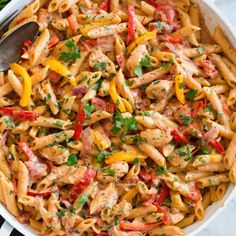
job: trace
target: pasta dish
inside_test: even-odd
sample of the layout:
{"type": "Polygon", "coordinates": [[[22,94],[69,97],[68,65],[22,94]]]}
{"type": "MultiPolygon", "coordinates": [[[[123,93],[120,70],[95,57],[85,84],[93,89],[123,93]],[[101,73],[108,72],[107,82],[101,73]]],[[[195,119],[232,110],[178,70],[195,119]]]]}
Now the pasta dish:
{"type": "Polygon", "coordinates": [[[28,224],[41,235],[135,236],[174,235],[184,235],[183,228],[203,219],[205,210],[210,204],[223,198],[230,183],[236,184],[236,100],[236,51],[224,35],[221,27],[216,27],[214,34],[211,38],[199,10],[199,6],[187,0],[36,0],[26,7],[10,24],[5,36],[27,22],[35,21],[40,25],[39,33],[35,41],[27,40],[22,44],[20,61],[11,65],[9,70],[0,74],[0,201],[17,220],[23,224],[28,224]]]}

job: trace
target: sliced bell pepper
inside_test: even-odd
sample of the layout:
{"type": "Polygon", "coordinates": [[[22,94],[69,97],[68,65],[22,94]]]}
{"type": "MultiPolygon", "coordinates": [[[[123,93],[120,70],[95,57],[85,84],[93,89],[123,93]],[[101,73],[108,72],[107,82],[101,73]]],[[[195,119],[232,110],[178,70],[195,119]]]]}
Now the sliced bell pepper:
{"type": "Polygon", "coordinates": [[[217,151],[223,154],[225,153],[225,149],[224,148],[220,143],[220,142],[215,139],[216,140],[212,140],[210,143],[210,145],[214,147],[217,151]]]}
{"type": "Polygon", "coordinates": [[[96,175],[96,171],[93,169],[87,169],[83,177],[79,179],[79,181],[75,184],[72,187],[69,192],[68,196],[68,200],[71,202],[73,202],[90,184],[95,177],[96,175]]]}
{"type": "Polygon", "coordinates": [[[156,37],[156,35],[157,31],[153,30],[155,31],[151,31],[144,34],[133,41],[128,47],[128,54],[130,54],[134,49],[137,45],[146,43],[148,41],[152,39],[155,39],[156,37]]]}
{"type": "Polygon", "coordinates": [[[123,194],[123,198],[122,199],[128,202],[132,202],[132,200],[136,195],[138,193],[138,189],[136,187],[131,189],[124,195],[123,194]]]}
{"type": "Polygon", "coordinates": [[[123,103],[126,108],[127,111],[131,113],[133,112],[132,105],[126,100],[128,99],[122,98],[121,99],[123,103]]]}
{"type": "Polygon", "coordinates": [[[22,141],[18,143],[18,145],[20,148],[24,153],[26,157],[30,160],[32,160],[37,159],[37,158],[26,143],[22,141]]]}
{"type": "Polygon", "coordinates": [[[120,151],[122,152],[117,152],[113,153],[107,157],[105,161],[107,163],[105,164],[110,164],[115,162],[124,161],[129,162],[133,162],[135,158],[144,159],[148,157],[143,154],[144,153],[138,152],[128,152],[120,151]]]}
{"type": "Polygon", "coordinates": [[[60,40],[58,36],[56,35],[55,35],[51,37],[48,44],[48,49],[52,49],[55,45],[59,43],[60,40]]]}
{"type": "Polygon", "coordinates": [[[196,117],[198,112],[201,107],[204,109],[206,108],[206,104],[204,100],[200,100],[200,102],[199,100],[196,106],[195,105],[191,114],[191,117],[194,118],[196,117]]]}
{"type": "Polygon", "coordinates": [[[170,192],[170,189],[165,182],[164,182],[161,188],[157,190],[159,191],[158,192],[156,202],[159,204],[163,203],[167,198],[170,192]]]}
{"type": "Polygon", "coordinates": [[[45,66],[49,66],[50,70],[51,70],[58,73],[59,74],[67,78],[72,85],[75,86],[76,86],[76,82],[74,77],[70,71],[62,64],[57,60],[55,59],[48,59],[43,62],[44,67],[45,66]]]}
{"type": "Polygon", "coordinates": [[[26,121],[27,120],[32,121],[36,120],[38,115],[37,114],[37,113],[32,112],[18,109],[12,108],[0,108],[0,114],[9,116],[15,119],[16,120],[22,120],[26,121]]]}
{"type": "Polygon", "coordinates": [[[135,39],[135,31],[136,27],[135,20],[135,12],[134,7],[133,5],[129,5],[128,8],[128,32],[127,43],[128,45],[134,41],[135,39]]]}
{"type": "Polygon", "coordinates": [[[68,18],[67,16],[67,21],[69,25],[71,31],[73,35],[77,35],[78,34],[79,24],[78,22],[75,14],[71,14],[68,18]]]}
{"type": "Polygon", "coordinates": [[[94,142],[97,146],[99,148],[103,150],[104,150],[110,147],[111,146],[111,142],[110,140],[105,133],[102,127],[97,127],[93,129],[92,130],[92,131],[94,142]]]}
{"type": "Polygon", "coordinates": [[[178,129],[175,129],[171,131],[171,134],[176,142],[179,143],[183,143],[187,144],[188,142],[187,138],[181,133],[180,132],[178,129]]]}
{"type": "Polygon", "coordinates": [[[75,123],[74,132],[75,130],[73,138],[75,139],[79,139],[81,137],[82,131],[84,126],[83,125],[85,121],[85,113],[83,109],[84,107],[83,103],[79,102],[78,103],[78,112],[77,117],[75,123]]]}
{"type": "Polygon", "coordinates": [[[115,79],[114,77],[110,83],[109,92],[112,99],[115,104],[120,111],[121,112],[126,112],[126,109],[124,103],[123,103],[121,98],[117,93],[115,83],[115,79]]]}
{"type": "Polygon", "coordinates": [[[27,106],[29,104],[31,95],[32,93],[32,80],[27,71],[27,70],[18,64],[16,63],[15,63],[11,65],[11,67],[12,71],[16,74],[19,74],[24,79],[24,83],[23,92],[20,102],[20,105],[23,107],[27,106]]]}
{"type": "Polygon", "coordinates": [[[103,0],[101,6],[100,4],[100,9],[106,11],[108,11],[109,7],[109,2],[111,1],[107,0],[103,0]]]}
{"type": "Polygon", "coordinates": [[[177,99],[181,102],[179,103],[185,104],[184,89],[184,85],[183,81],[184,83],[183,76],[181,75],[176,75],[175,78],[175,90],[177,99]]]}

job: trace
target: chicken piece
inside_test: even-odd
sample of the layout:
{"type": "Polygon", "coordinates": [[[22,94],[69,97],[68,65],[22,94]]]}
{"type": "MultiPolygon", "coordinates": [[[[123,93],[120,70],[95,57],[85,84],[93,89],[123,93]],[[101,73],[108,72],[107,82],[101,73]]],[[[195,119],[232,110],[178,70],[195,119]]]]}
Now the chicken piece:
{"type": "Polygon", "coordinates": [[[155,147],[159,147],[164,146],[169,143],[172,139],[172,137],[170,133],[170,129],[167,129],[166,131],[158,129],[148,129],[146,130],[141,132],[141,138],[145,140],[148,143],[155,147]]]}
{"type": "Polygon", "coordinates": [[[109,78],[111,73],[116,73],[115,64],[104,54],[103,53],[101,49],[96,49],[90,54],[89,59],[89,66],[93,68],[102,72],[102,76],[106,78],[109,78]]]}
{"type": "Polygon", "coordinates": [[[93,200],[91,201],[90,206],[90,214],[95,214],[99,212],[103,209],[104,206],[111,208],[117,203],[119,197],[117,189],[116,190],[115,185],[114,183],[110,183],[105,189],[98,192],[93,200]]]}
{"type": "Polygon", "coordinates": [[[43,148],[40,150],[40,154],[45,158],[51,161],[56,164],[62,164],[66,162],[68,158],[69,154],[69,151],[63,146],[58,144],[53,146],[48,146],[43,148]]]}
{"type": "Polygon", "coordinates": [[[158,80],[152,83],[147,87],[146,92],[147,96],[151,99],[156,99],[161,100],[165,99],[166,100],[170,98],[170,97],[174,95],[174,83],[173,81],[165,80],[158,80]]]}
{"type": "Polygon", "coordinates": [[[148,54],[148,52],[146,46],[147,45],[142,44],[138,46],[137,46],[131,54],[128,60],[127,59],[126,68],[127,68],[129,72],[131,77],[135,77],[136,76],[135,72],[135,68],[141,61],[144,56],[148,54]]]}

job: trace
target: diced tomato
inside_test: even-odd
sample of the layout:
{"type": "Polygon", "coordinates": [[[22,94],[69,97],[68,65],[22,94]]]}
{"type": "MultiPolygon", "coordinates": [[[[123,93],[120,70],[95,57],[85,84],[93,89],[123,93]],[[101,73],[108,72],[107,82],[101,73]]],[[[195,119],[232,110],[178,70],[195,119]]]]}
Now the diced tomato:
{"type": "Polygon", "coordinates": [[[162,187],[158,189],[157,200],[156,198],[156,203],[160,204],[164,202],[167,198],[170,192],[170,188],[167,186],[165,182],[163,182],[162,187]]]}
{"type": "Polygon", "coordinates": [[[107,0],[102,0],[102,4],[100,5],[100,9],[106,11],[108,11],[109,7],[109,2],[111,1],[107,0]]]}
{"type": "Polygon", "coordinates": [[[81,137],[82,131],[84,126],[83,125],[85,121],[85,113],[83,109],[84,107],[83,102],[82,104],[79,100],[78,103],[78,110],[79,108],[77,116],[75,123],[74,132],[75,130],[73,138],[75,139],[79,139],[81,137]]]}
{"type": "Polygon", "coordinates": [[[130,5],[128,7],[128,32],[127,43],[128,45],[135,40],[135,32],[136,28],[135,19],[135,13],[134,6],[130,5]]]}
{"type": "Polygon", "coordinates": [[[219,152],[223,154],[225,153],[225,149],[224,148],[220,143],[220,142],[215,139],[216,140],[212,140],[210,143],[211,146],[213,147],[219,152]]]}
{"type": "Polygon", "coordinates": [[[185,197],[192,201],[195,202],[199,201],[201,198],[201,194],[198,188],[196,183],[191,182],[188,184],[190,187],[190,195],[185,197]]]}
{"type": "Polygon", "coordinates": [[[97,98],[97,97],[91,100],[91,105],[95,106],[96,108],[96,110],[104,110],[102,111],[106,110],[106,102],[101,98],[97,98]]]}
{"type": "Polygon", "coordinates": [[[58,36],[56,35],[55,35],[51,37],[48,44],[48,49],[52,49],[57,43],[58,45],[58,43],[60,40],[58,36]]]}
{"type": "Polygon", "coordinates": [[[178,129],[175,129],[171,131],[171,134],[176,142],[179,143],[183,143],[187,144],[188,142],[187,138],[181,133],[180,132],[178,129]]]}
{"type": "Polygon", "coordinates": [[[157,208],[157,212],[162,213],[164,213],[164,215],[162,219],[164,225],[165,224],[170,224],[172,220],[171,221],[170,213],[170,209],[168,207],[164,206],[159,206],[161,205],[157,202],[154,203],[154,204],[157,208]]]}
{"type": "Polygon", "coordinates": [[[151,230],[155,228],[163,223],[161,220],[160,222],[150,223],[133,223],[123,222],[119,224],[121,225],[119,225],[122,230],[139,231],[146,231],[151,230]]]}
{"type": "Polygon", "coordinates": [[[115,111],[115,107],[114,103],[108,102],[107,101],[106,107],[106,111],[110,113],[113,113],[115,111]]]}
{"type": "Polygon", "coordinates": [[[30,40],[25,40],[22,44],[20,54],[21,52],[21,55],[25,54],[30,48],[32,46],[33,42],[30,40]]]}
{"type": "Polygon", "coordinates": [[[38,114],[33,112],[23,110],[12,108],[0,108],[0,114],[9,116],[16,120],[31,121],[33,121],[37,119],[38,114]]]}
{"type": "Polygon", "coordinates": [[[142,179],[146,182],[150,181],[151,180],[151,176],[150,175],[146,170],[147,169],[143,168],[141,169],[139,174],[142,179]]]}
{"type": "Polygon", "coordinates": [[[200,108],[205,109],[206,108],[206,104],[205,100],[199,100],[197,104],[196,106],[195,104],[193,111],[191,113],[191,117],[194,118],[196,117],[198,112],[200,108]]]}
{"type": "Polygon", "coordinates": [[[92,169],[88,169],[85,173],[83,177],[75,184],[73,186],[70,190],[68,195],[68,199],[71,203],[72,202],[85,190],[85,188],[89,186],[89,185],[92,181],[96,175],[96,171],[92,169]]]}

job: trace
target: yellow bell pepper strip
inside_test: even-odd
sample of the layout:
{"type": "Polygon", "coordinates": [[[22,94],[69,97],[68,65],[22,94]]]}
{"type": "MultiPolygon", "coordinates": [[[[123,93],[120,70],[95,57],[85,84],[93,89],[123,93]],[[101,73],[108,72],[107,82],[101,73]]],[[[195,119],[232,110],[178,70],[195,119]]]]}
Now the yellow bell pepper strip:
{"type": "Polygon", "coordinates": [[[104,150],[110,147],[111,146],[111,142],[110,140],[106,135],[102,127],[97,127],[92,130],[92,134],[93,136],[94,142],[98,148],[102,149],[103,150],[104,150]]]}
{"type": "Polygon", "coordinates": [[[181,75],[176,75],[175,78],[175,90],[177,99],[181,102],[179,103],[185,104],[184,89],[184,85],[183,81],[184,83],[183,76],[181,75]]]}
{"type": "Polygon", "coordinates": [[[129,152],[119,151],[121,152],[117,152],[113,153],[106,158],[106,161],[105,159],[106,164],[111,164],[111,163],[123,161],[128,162],[132,162],[136,159],[134,158],[143,159],[147,158],[147,156],[140,152],[129,152]]]}
{"type": "Polygon", "coordinates": [[[151,31],[144,34],[133,41],[128,47],[128,54],[130,54],[134,49],[137,45],[146,43],[148,40],[155,39],[156,37],[156,35],[157,31],[155,30],[156,31],[151,31]]]}
{"type": "Polygon", "coordinates": [[[49,66],[49,69],[67,78],[72,85],[75,86],[76,86],[76,81],[74,77],[70,71],[62,64],[57,60],[55,59],[48,59],[43,62],[44,67],[45,66],[49,66]]]}
{"type": "Polygon", "coordinates": [[[136,195],[137,193],[138,195],[138,190],[135,186],[135,188],[130,189],[125,195],[124,194],[122,199],[130,203],[131,203],[133,199],[136,195]]]}
{"type": "Polygon", "coordinates": [[[121,99],[123,103],[126,108],[127,111],[131,113],[133,112],[132,105],[126,100],[128,99],[122,98],[121,99]]]}
{"type": "Polygon", "coordinates": [[[125,106],[122,101],[121,97],[117,94],[115,83],[115,79],[114,77],[110,83],[109,92],[112,99],[115,104],[120,111],[121,112],[126,112],[126,110],[125,106]]]}
{"type": "Polygon", "coordinates": [[[22,76],[23,80],[24,80],[23,93],[20,101],[20,105],[23,107],[27,106],[30,102],[30,98],[32,93],[32,80],[27,71],[27,70],[18,64],[16,63],[15,63],[10,66],[12,70],[14,73],[19,75],[22,76]]]}

